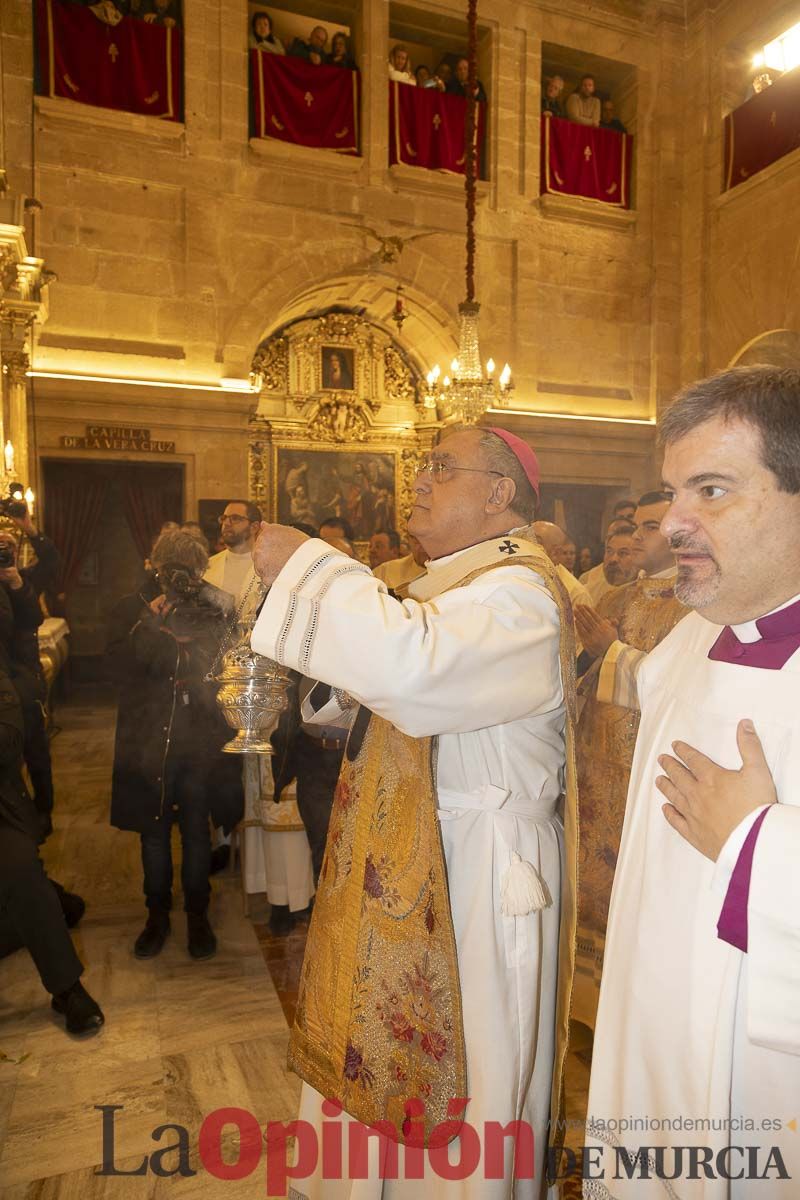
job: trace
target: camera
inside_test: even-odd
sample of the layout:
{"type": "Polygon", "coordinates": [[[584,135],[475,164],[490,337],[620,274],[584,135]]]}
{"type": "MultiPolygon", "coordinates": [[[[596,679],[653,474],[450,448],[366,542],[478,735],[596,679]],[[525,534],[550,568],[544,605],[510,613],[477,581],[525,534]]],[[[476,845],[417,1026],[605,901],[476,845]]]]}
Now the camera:
{"type": "Polygon", "coordinates": [[[5,544],[0,544],[0,569],[6,569],[15,566],[15,552],[12,546],[5,544]]]}
{"type": "Polygon", "coordinates": [[[13,481],[9,486],[7,497],[0,497],[0,516],[5,516],[20,519],[26,517],[28,510],[27,505],[23,497],[23,492],[22,485],[13,481]]]}
{"type": "Polygon", "coordinates": [[[176,636],[196,638],[212,634],[220,615],[218,608],[210,598],[210,585],[199,579],[181,562],[165,563],[156,572],[156,579],[171,607],[165,623],[176,636]]]}
{"type": "Polygon", "coordinates": [[[202,581],[198,579],[182,564],[174,563],[166,563],[156,573],[156,579],[170,603],[175,606],[189,601],[197,596],[200,590],[202,581]]]}

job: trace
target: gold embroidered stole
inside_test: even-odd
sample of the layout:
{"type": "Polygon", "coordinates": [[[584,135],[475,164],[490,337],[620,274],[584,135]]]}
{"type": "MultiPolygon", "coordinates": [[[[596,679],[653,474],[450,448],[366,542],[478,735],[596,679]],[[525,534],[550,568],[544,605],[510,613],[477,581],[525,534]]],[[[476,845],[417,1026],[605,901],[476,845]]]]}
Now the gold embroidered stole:
{"type": "MultiPolygon", "coordinates": [[[[444,855],[438,819],[434,768],[435,738],[411,738],[372,714],[356,758],[344,760],[333,803],[326,850],[302,970],[296,1016],[289,1043],[289,1066],[327,1099],[338,1099],[345,1111],[366,1125],[376,1125],[393,1140],[421,1146],[444,1144],[457,1135],[461,1121],[448,1103],[468,1095],[459,974],[444,855]]],[[[565,816],[568,867],[563,886],[561,948],[564,987],[559,989],[559,1048],[562,1028],[568,1029],[569,996],[574,958],[577,820],[572,736],[574,713],[574,638],[570,603],[552,564],[539,547],[512,535],[510,540],[485,542],[457,559],[436,593],[467,584],[498,565],[526,565],[543,577],[561,614],[561,668],[567,712],[567,800],[565,816]]],[[[556,1063],[560,1080],[566,1046],[556,1063]]]]}

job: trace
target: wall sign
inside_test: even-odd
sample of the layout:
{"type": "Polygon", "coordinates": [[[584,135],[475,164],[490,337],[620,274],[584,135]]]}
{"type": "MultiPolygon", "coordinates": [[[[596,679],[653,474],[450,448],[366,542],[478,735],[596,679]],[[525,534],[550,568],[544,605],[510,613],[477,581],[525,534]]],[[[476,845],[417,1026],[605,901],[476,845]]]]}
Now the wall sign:
{"type": "Polygon", "coordinates": [[[86,426],[86,436],[62,435],[60,439],[61,449],[113,451],[174,454],[177,446],[174,441],[152,439],[149,429],[142,428],[109,426],[92,424],[86,426]]]}

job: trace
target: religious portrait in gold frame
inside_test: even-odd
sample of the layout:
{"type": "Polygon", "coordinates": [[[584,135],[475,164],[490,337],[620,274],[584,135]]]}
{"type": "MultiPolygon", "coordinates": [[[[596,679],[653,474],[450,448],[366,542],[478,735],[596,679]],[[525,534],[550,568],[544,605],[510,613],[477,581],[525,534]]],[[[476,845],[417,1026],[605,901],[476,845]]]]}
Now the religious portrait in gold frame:
{"type": "Polygon", "coordinates": [[[356,542],[367,542],[376,531],[396,528],[398,507],[398,452],[387,447],[363,446],[333,449],[304,448],[295,446],[275,446],[273,468],[273,512],[277,521],[283,524],[307,524],[317,528],[326,518],[343,517],[350,525],[356,542]]]}
{"type": "Polygon", "coordinates": [[[322,390],[337,391],[350,391],[354,390],[355,372],[355,352],[353,348],[340,345],[322,345],[321,350],[321,382],[322,390]]]}

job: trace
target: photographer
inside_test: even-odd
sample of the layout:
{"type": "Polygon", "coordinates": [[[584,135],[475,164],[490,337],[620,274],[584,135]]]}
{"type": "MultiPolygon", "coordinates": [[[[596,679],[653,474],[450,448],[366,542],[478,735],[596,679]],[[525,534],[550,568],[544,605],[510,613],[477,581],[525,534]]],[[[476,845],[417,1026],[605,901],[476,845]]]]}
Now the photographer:
{"type": "Polygon", "coordinates": [[[58,894],[46,876],[38,852],[41,820],[26,789],[20,772],[22,743],[22,715],[18,699],[6,670],[0,666],[0,943],[6,951],[23,944],[29,950],[44,986],[52,995],[52,1007],[66,1018],[67,1031],[74,1034],[94,1033],[105,1023],[102,1011],[80,982],[83,969],[70,938],[58,894]]]}
{"type": "Polygon", "coordinates": [[[23,756],[29,772],[36,807],[45,819],[45,837],[50,833],[54,796],[49,742],[44,705],[46,698],[46,684],[42,673],[37,632],[44,618],[31,577],[37,567],[18,568],[18,543],[14,534],[4,528],[0,533],[0,594],[8,603],[0,614],[0,635],[12,681],[20,699],[24,721],[24,741],[23,756]]]}
{"type": "Polygon", "coordinates": [[[190,956],[205,959],[216,953],[216,938],[208,922],[210,850],[209,817],[228,830],[242,815],[241,767],[238,758],[220,753],[229,733],[216,704],[216,684],[204,681],[233,613],[232,597],[202,580],[209,556],[191,535],[178,530],[161,534],[152,552],[154,576],[143,591],[120,600],[112,616],[107,654],[113,674],[121,682],[112,785],[111,822],[115,827],[140,833],[148,920],[133,949],[139,959],[159,954],[170,931],[172,877],[171,825],[178,822],[182,844],[182,880],[190,956]]]}
{"type": "MultiPolygon", "coordinates": [[[[21,485],[11,484],[11,496],[0,499],[0,514],[11,520],[22,535],[26,536],[36,556],[36,561],[29,565],[20,568],[20,575],[32,588],[37,598],[44,592],[55,593],[60,562],[60,556],[54,543],[45,535],[39,532],[34,523],[25,500],[21,498],[21,485]]],[[[15,537],[15,543],[18,547],[19,538],[15,537]]]]}

